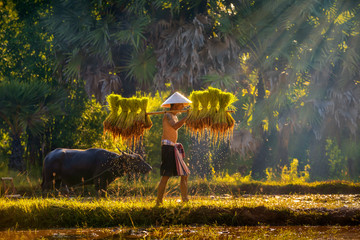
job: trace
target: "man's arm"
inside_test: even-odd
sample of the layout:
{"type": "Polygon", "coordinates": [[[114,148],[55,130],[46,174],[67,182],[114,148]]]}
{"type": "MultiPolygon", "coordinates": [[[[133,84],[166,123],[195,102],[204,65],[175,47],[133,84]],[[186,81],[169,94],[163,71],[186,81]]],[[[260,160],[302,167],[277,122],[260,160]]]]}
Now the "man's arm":
{"type": "Polygon", "coordinates": [[[188,115],[186,116],[181,120],[177,122],[175,122],[171,115],[169,114],[171,113],[166,113],[165,115],[167,120],[172,127],[176,130],[183,126],[183,125],[187,119],[188,117],[188,115]]]}

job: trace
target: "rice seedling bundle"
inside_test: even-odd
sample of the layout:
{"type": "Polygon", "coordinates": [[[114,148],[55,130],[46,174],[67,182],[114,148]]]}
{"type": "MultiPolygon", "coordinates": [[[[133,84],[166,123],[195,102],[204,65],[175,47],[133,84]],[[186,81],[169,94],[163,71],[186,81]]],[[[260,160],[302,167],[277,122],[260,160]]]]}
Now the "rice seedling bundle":
{"type": "Polygon", "coordinates": [[[152,124],[150,117],[146,114],[146,110],[148,105],[148,98],[144,97],[140,98],[135,97],[129,98],[124,98],[119,95],[111,94],[107,98],[109,105],[110,113],[104,122],[104,132],[110,132],[115,139],[120,137],[128,143],[129,143],[133,140],[135,144],[143,134],[144,136],[145,131],[151,128],[152,124]]]}
{"type": "Polygon", "coordinates": [[[209,92],[207,91],[206,91],[199,92],[198,97],[201,106],[199,114],[199,127],[202,129],[204,129],[210,126],[209,117],[209,92]]]}
{"type": "Polygon", "coordinates": [[[215,120],[218,110],[219,97],[220,95],[220,90],[215,88],[209,87],[208,89],[209,95],[208,93],[209,97],[210,108],[208,112],[208,116],[209,126],[213,126],[214,118],[215,120]]]}
{"type": "Polygon", "coordinates": [[[190,129],[191,127],[191,131],[194,132],[199,132],[202,130],[198,120],[199,118],[200,108],[199,104],[200,105],[198,98],[198,93],[199,95],[200,91],[193,91],[190,95],[190,97],[189,97],[192,102],[192,108],[190,109],[186,123],[187,128],[190,129]]]}
{"type": "Polygon", "coordinates": [[[116,125],[119,130],[115,137],[120,137],[123,133],[126,128],[126,119],[128,115],[130,109],[129,108],[128,100],[129,99],[120,97],[119,102],[119,104],[121,108],[121,112],[120,112],[117,120],[116,125]]]}
{"type": "Polygon", "coordinates": [[[117,127],[117,122],[119,115],[119,113],[118,115],[120,105],[119,104],[119,95],[113,94],[109,94],[106,99],[109,105],[110,113],[104,121],[103,123],[104,127],[104,131],[107,132],[115,133],[117,132],[116,125],[117,127]]]}
{"type": "Polygon", "coordinates": [[[235,123],[235,121],[231,115],[227,110],[231,109],[229,108],[235,108],[231,105],[236,101],[236,97],[233,94],[224,92],[223,92],[219,94],[219,106],[217,114],[214,115],[213,122],[211,129],[214,134],[224,137],[227,136],[232,135],[233,128],[235,123]]]}
{"type": "Polygon", "coordinates": [[[141,115],[140,119],[145,119],[145,121],[143,123],[143,127],[145,130],[149,130],[152,126],[152,122],[149,115],[147,114],[146,113],[147,108],[149,100],[147,97],[143,97],[141,100],[140,109],[141,110],[139,115],[141,115]]]}
{"type": "Polygon", "coordinates": [[[215,141],[220,137],[229,136],[232,132],[235,122],[230,113],[230,110],[235,110],[235,108],[232,104],[237,100],[233,94],[221,91],[222,90],[210,87],[206,90],[202,91],[195,91],[191,94],[190,98],[192,102],[190,111],[189,116],[186,122],[187,129],[191,134],[196,135],[199,133],[200,137],[203,136],[206,129],[210,130],[210,136],[215,141]]]}
{"type": "MultiPolygon", "coordinates": [[[[223,137],[231,133],[235,122],[228,109],[235,109],[231,104],[237,100],[233,94],[224,92],[218,89],[211,87],[203,91],[193,91],[190,96],[192,103],[186,123],[187,130],[192,133],[190,134],[204,136],[206,130],[210,130],[210,136],[215,140],[219,137],[223,137]]],[[[128,98],[124,98],[119,95],[112,94],[107,97],[109,105],[110,113],[104,122],[104,132],[111,132],[114,138],[120,137],[128,143],[135,143],[144,135],[145,131],[151,129],[152,123],[149,114],[160,114],[165,112],[146,113],[149,99],[145,97],[140,98],[136,97],[128,98]]]]}
{"type": "Polygon", "coordinates": [[[127,139],[131,137],[132,137],[133,134],[136,135],[138,134],[135,124],[136,122],[137,114],[138,108],[139,110],[138,99],[136,98],[130,98],[126,100],[129,108],[129,112],[128,112],[122,127],[123,127],[123,131],[122,136],[123,139],[127,139]]]}

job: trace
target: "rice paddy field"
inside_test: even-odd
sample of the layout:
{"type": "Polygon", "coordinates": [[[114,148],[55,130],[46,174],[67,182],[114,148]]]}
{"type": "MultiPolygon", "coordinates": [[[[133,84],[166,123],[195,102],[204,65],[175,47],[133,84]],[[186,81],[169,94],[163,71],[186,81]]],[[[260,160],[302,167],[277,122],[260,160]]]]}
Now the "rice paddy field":
{"type": "Polygon", "coordinates": [[[159,226],[186,225],[256,226],[269,225],[275,226],[294,225],[360,225],[360,195],[258,195],[242,197],[233,197],[229,195],[223,196],[193,197],[189,203],[181,203],[177,198],[171,197],[167,198],[164,204],[160,206],[155,206],[155,199],[151,197],[141,198],[135,197],[109,198],[105,199],[99,198],[36,198],[12,200],[4,198],[0,198],[0,225],[3,230],[10,229],[26,229],[86,227],[110,227],[121,226],[136,227],[159,226]]]}
{"type": "Polygon", "coordinates": [[[100,239],[107,240],[130,239],[194,239],[198,240],[203,239],[281,239],[285,240],[292,239],[357,239],[360,234],[360,228],[351,226],[314,226],[260,226],[256,227],[252,226],[233,227],[215,226],[204,226],[200,227],[188,226],[174,226],[170,227],[129,228],[124,227],[108,228],[85,228],[38,230],[4,231],[0,232],[0,240],[10,239],[14,240],[33,239],[55,240],[64,239],[100,239]]]}
{"type": "Polygon", "coordinates": [[[157,181],[127,181],[123,179],[110,185],[107,197],[103,198],[97,197],[92,188],[79,188],[67,195],[61,192],[41,193],[36,182],[19,185],[20,198],[0,197],[0,239],[129,239],[133,238],[144,239],[281,239],[358,239],[360,235],[360,184],[340,181],[294,184],[269,183],[252,181],[248,182],[224,181],[193,180],[189,182],[190,202],[181,203],[178,187],[178,180],[170,179],[164,204],[159,206],[155,206],[156,186],[157,181]]]}

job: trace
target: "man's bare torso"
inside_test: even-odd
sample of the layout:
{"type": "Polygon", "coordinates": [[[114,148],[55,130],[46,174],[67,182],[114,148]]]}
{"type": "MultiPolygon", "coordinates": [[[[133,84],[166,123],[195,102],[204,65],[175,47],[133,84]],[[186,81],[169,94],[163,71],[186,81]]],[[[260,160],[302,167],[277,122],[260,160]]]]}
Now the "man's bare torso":
{"type": "Polygon", "coordinates": [[[177,143],[178,133],[177,129],[174,128],[174,123],[175,125],[178,121],[178,120],[177,116],[171,113],[167,113],[164,115],[163,122],[163,131],[162,140],[164,140],[164,139],[172,141],[173,143],[177,143]]]}

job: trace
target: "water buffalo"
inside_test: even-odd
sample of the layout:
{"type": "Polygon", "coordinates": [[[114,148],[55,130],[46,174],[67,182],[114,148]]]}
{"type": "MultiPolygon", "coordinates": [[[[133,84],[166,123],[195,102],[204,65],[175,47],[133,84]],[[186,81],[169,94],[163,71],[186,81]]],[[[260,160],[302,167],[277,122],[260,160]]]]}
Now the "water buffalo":
{"type": "Polygon", "coordinates": [[[102,149],[95,149],[79,150],[58,148],[47,154],[43,163],[43,181],[41,185],[43,191],[51,189],[53,185],[53,180],[55,180],[55,187],[59,188],[61,183],[67,187],[85,184],[94,184],[97,191],[102,190],[106,191],[108,185],[118,177],[122,176],[127,173],[140,173],[144,174],[149,172],[153,168],[148,164],[146,163],[140,155],[134,153],[130,154],[123,152],[120,156],[119,154],[102,149]]]}

